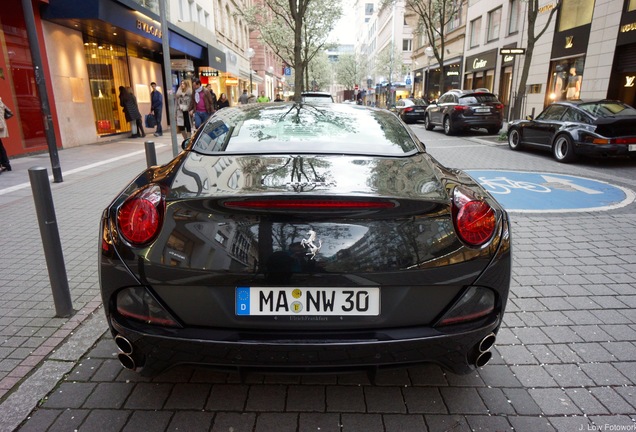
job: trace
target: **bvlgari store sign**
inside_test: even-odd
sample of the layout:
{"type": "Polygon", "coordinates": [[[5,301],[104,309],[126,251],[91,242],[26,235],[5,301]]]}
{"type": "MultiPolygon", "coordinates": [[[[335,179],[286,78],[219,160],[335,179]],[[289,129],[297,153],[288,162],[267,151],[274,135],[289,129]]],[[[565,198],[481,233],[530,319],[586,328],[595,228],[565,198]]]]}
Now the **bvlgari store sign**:
{"type": "Polygon", "coordinates": [[[467,73],[488,70],[496,68],[497,54],[497,50],[493,50],[486,52],[482,53],[472,56],[466,57],[465,72],[467,73]]]}

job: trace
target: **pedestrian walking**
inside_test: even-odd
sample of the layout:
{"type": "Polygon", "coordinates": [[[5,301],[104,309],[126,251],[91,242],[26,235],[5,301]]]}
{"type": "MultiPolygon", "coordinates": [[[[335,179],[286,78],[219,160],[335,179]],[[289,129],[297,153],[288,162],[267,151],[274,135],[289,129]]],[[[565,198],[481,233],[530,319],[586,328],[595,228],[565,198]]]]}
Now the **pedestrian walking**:
{"type": "Polygon", "coordinates": [[[266,96],[264,91],[261,91],[260,95],[257,99],[258,104],[259,103],[263,103],[270,102],[270,98],[267,96],[266,96]]]}
{"type": "Polygon", "coordinates": [[[216,94],[215,94],[211,84],[207,84],[205,88],[209,91],[212,97],[214,110],[218,110],[218,102],[216,94]]]}
{"type": "Polygon", "coordinates": [[[177,131],[181,133],[183,138],[186,139],[190,137],[192,129],[191,122],[191,118],[189,110],[190,101],[192,96],[191,80],[183,80],[180,85],[175,95],[175,101],[176,109],[175,116],[177,128],[177,131]]]}
{"type": "Polygon", "coordinates": [[[9,117],[13,115],[11,111],[3,102],[0,97],[0,173],[7,171],[12,171],[12,168],[10,164],[6,150],[2,142],[2,138],[6,138],[9,136],[8,131],[8,126],[6,121],[9,117]]]}
{"type": "Polygon", "coordinates": [[[119,86],[119,93],[120,105],[123,109],[126,121],[130,123],[131,131],[131,138],[144,137],[146,135],[143,127],[141,114],[139,110],[137,100],[133,92],[131,87],[119,86]]]}
{"type": "Polygon", "coordinates": [[[217,102],[217,109],[220,109],[231,106],[230,105],[230,104],[225,93],[221,93],[221,94],[217,102]]]}
{"type": "Polygon", "coordinates": [[[242,104],[248,104],[249,100],[249,96],[247,91],[245,88],[242,94],[239,98],[239,103],[242,104]]]}
{"type": "Polygon", "coordinates": [[[195,128],[199,128],[214,112],[214,103],[211,95],[209,91],[205,89],[198,78],[193,78],[193,92],[190,100],[189,111],[194,114],[195,128]]]}
{"type": "Polygon", "coordinates": [[[161,125],[162,118],[163,98],[161,92],[157,88],[156,82],[151,82],[150,86],[152,87],[151,96],[151,114],[154,115],[156,122],[156,130],[153,136],[162,136],[162,123],[161,125]]]}
{"type": "Polygon", "coordinates": [[[275,99],[274,102],[283,102],[284,100],[281,95],[282,94],[277,94],[275,99]]]}

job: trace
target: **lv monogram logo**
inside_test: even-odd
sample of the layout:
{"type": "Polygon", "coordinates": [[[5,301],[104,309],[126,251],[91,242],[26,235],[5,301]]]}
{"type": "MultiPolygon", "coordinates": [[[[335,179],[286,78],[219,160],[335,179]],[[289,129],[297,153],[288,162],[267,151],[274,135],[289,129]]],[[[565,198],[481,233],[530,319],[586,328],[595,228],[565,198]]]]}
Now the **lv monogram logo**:
{"type": "Polygon", "coordinates": [[[566,36],[566,40],[565,47],[566,49],[574,47],[573,46],[573,36],[566,36]]]}
{"type": "Polygon", "coordinates": [[[625,76],[626,82],[624,87],[634,87],[634,83],[636,78],[636,76],[625,76]]]}

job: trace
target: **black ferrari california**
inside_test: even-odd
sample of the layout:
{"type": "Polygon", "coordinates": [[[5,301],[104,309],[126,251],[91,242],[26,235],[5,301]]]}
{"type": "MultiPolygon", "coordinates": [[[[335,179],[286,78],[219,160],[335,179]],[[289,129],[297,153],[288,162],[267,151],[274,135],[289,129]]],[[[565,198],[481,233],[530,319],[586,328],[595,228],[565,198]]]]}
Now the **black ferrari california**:
{"type": "Polygon", "coordinates": [[[513,150],[518,150],[524,147],[534,147],[550,150],[557,161],[565,163],[574,161],[579,155],[594,156],[627,156],[636,157],[636,109],[619,101],[611,100],[601,100],[597,101],[564,101],[551,104],[534,119],[511,121],[507,131],[509,147],[513,150]]]}
{"type": "Polygon", "coordinates": [[[402,122],[389,111],[348,104],[289,103],[249,104],[217,111],[184,146],[184,151],[167,164],[149,168],[133,179],[104,211],[100,229],[100,283],[105,312],[123,366],[151,376],[178,364],[209,366],[223,370],[274,372],[335,372],[355,370],[374,372],[379,368],[433,362],[459,374],[487,364],[502,320],[511,278],[510,224],[506,211],[466,173],[440,165],[402,122]]]}

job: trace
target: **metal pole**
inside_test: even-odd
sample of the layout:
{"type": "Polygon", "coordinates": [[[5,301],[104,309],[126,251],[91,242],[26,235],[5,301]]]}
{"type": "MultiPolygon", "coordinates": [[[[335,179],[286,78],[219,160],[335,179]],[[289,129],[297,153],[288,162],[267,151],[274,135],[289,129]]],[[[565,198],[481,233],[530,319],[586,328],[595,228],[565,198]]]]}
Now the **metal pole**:
{"type": "Polygon", "coordinates": [[[40,53],[39,41],[36,29],[35,18],[33,9],[32,0],[22,0],[22,4],[30,50],[33,62],[35,80],[37,85],[41,103],[41,112],[43,119],[45,134],[49,152],[54,182],[59,183],[63,181],[59,158],[53,125],[52,117],[50,111],[47,89],[42,71],[43,67],[42,57],[40,53]]]}
{"type": "Polygon", "coordinates": [[[43,246],[57,317],[68,317],[73,314],[73,310],[68,282],[55,213],[47,171],[45,167],[33,167],[28,170],[43,246]]]}
{"type": "Polygon", "coordinates": [[[169,35],[169,31],[166,12],[166,0],[160,0],[159,3],[162,37],[163,59],[165,76],[164,80],[166,89],[164,91],[168,99],[168,111],[166,116],[171,125],[170,129],[171,133],[173,156],[177,156],[179,152],[179,147],[176,129],[176,122],[172,121],[172,116],[175,111],[175,104],[174,97],[172,93],[172,80],[170,54],[169,35]]]}
{"type": "Polygon", "coordinates": [[[144,143],[146,156],[147,166],[149,169],[152,165],[153,166],[157,165],[157,160],[155,147],[155,143],[152,141],[145,141],[144,143]]]}

